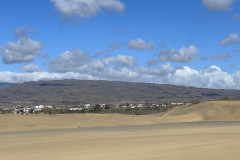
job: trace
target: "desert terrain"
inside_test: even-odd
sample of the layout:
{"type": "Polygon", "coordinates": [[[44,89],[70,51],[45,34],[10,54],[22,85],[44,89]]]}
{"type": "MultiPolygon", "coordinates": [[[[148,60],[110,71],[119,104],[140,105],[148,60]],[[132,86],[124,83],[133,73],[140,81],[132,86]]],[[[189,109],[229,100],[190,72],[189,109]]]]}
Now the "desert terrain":
{"type": "Polygon", "coordinates": [[[87,114],[57,115],[0,115],[0,159],[8,160],[21,159],[27,160],[34,159],[38,160],[43,159],[63,160],[72,159],[94,160],[98,159],[133,160],[149,160],[156,159],[175,160],[192,159],[199,160],[203,159],[207,160],[217,159],[238,160],[240,156],[239,148],[240,148],[240,101],[212,101],[192,105],[188,104],[174,108],[166,113],[161,113],[150,115],[138,115],[138,116],[114,114],[87,114]]]}

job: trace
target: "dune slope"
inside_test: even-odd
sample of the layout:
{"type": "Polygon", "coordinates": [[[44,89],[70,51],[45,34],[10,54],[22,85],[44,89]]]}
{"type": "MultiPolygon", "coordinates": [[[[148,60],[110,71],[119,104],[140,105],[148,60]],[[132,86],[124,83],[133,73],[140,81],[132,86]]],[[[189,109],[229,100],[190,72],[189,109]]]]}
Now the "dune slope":
{"type": "Polygon", "coordinates": [[[212,101],[208,102],[205,102],[197,104],[185,104],[187,105],[177,107],[165,114],[164,113],[164,117],[173,117],[171,118],[178,117],[182,117],[184,121],[184,119],[191,119],[194,121],[240,121],[240,102],[238,101],[212,101]]]}

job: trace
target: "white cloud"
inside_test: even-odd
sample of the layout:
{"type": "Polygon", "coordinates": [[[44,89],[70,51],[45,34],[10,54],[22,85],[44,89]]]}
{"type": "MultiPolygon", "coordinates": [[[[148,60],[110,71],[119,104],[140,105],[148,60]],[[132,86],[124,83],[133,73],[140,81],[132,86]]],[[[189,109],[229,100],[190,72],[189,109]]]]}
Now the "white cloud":
{"type": "Polygon", "coordinates": [[[42,45],[41,42],[37,41],[34,41],[29,38],[28,38],[23,37],[19,38],[17,43],[12,42],[8,42],[6,46],[0,48],[2,53],[3,63],[7,64],[25,62],[30,62],[34,60],[35,56],[39,54],[41,49],[42,49],[42,45]]]}
{"type": "Polygon", "coordinates": [[[200,78],[199,72],[187,66],[183,66],[183,67],[176,69],[176,72],[175,73],[171,75],[171,80],[173,84],[181,85],[196,86],[200,85],[199,80],[199,76],[200,78]]]}
{"type": "Polygon", "coordinates": [[[214,11],[218,10],[223,11],[229,10],[231,5],[235,0],[203,0],[202,4],[206,7],[214,11]]]}
{"type": "Polygon", "coordinates": [[[105,66],[99,70],[97,70],[99,66],[98,62],[95,62],[96,68],[92,66],[83,72],[76,72],[54,73],[42,72],[24,73],[4,72],[0,72],[0,82],[7,82],[16,83],[30,81],[46,80],[65,79],[73,79],[104,80],[115,80],[119,81],[142,82],[162,84],[170,84],[187,86],[191,86],[203,88],[229,89],[240,89],[240,70],[232,74],[222,71],[219,67],[214,65],[204,69],[198,71],[187,66],[180,67],[176,68],[172,67],[170,63],[164,64],[157,68],[152,69],[145,67],[139,67],[137,66],[129,68],[127,67],[123,67],[117,68],[109,66],[105,66]]]}
{"type": "Polygon", "coordinates": [[[29,34],[34,32],[34,29],[31,28],[27,26],[23,26],[16,29],[15,29],[14,33],[16,38],[18,38],[18,42],[17,43],[11,42],[7,42],[7,45],[5,46],[0,47],[0,52],[2,57],[3,63],[7,64],[16,63],[26,62],[30,62],[34,60],[36,55],[39,55],[42,48],[42,43],[38,41],[33,41],[31,38],[25,37],[29,34]]]}
{"type": "Polygon", "coordinates": [[[6,72],[0,72],[0,77],[1,81],[0,82],[18,83],[33,81],[46,80],[53,80],[70,79],[85,79],[94,80],[94,78],[87,74],[83,74],[71,72],[63,73],[57,73],[41,72],[23,73],[19,73],[4,71],[6,72]]]}
{"type": "Polygon", "coordinates": [[[229,36],[225,38],[222,40],[221,40],[220,44],[223,45],[238,44],[240,43],[239,39],[240,39],[239,35],[238,34],[234,34],[232,33],[230,34],[229,35],[229,36]]]}
{"type": "Polygon", "coordinates": [[[116,57],[111,57],[113,56],[107,57],[101,60],[103,62],[107,65],[112,64],[114,64],[120,67],[132,67],[136,65],[136,61],[137,61],[134,57],[130,56],[123,55],[119,55],[116,57]]]}
{"type": "Polygon", "coordinates": [[[125,6],[123,3],[118,0],[51,0],[52,4],[53,2],[55,7],[63,16],[72,17],[70,16],[75,16],[83,18],[91,17],[91,16],[95,15],[103,9],[108,10],[106,11],[120,12],[124,10],[125,6]]]}
{"type": "MultiPolygon", "coordinates": [[[[187,66],[180,67],[174,68],[170,63],[162,64],[157,68],[141,67],[137,65],[137,59],[133,57],[124,55],[111,56],[96,60],[90,59],[89,58],[84,60],[84,63],[70,63],[69,66],[65,65],[68,61],[77,57],[73,54],[68,55],[70,51],[65,52],[56,59],[57,62],[64,65],[64,70],[60,70],[57,68],[51,71],[65,72],[67,73],[53,73],[57,78],[62,77],[66,74],[68,79],[74,78],[77,79],[92,79],[125,81],[136,82],[142,82],[162,84],[169,84],[189,86],[199,87],[203,88],[232,89],[240,89],[240,83],[238,83],[238,76],[240,79],[240,71],[234,74],[230,74],[222,71],[219,67],[215,66],[211,66],[202,70],[198,71],[187,66]],[[66,53],[68,58],[60,58],[66,53]],[[74,64],[72,68],[70,64],[74,64]]],[[[181,52],[192,52],[192,50],[197,51],[196,47],[189,47],[189,48],[183,48],[181,52]],[[190,51],[188,49],[190,48],[190,51]]],[[[88,57],[79,51],[78,50],[76,54],[88,57]]],[[[48,66],[51,67],[51,62],[48,66]]]]}
{"type": "Polygon", "coordinates": [[[218,67],[214,65],[199,71],[189,68],[191,67],[185,66],[181,69],[176,70],[176,73],[171,75],[171,83],[178,85],[185,85],[203,88],[207,88],[224,89],[239,89],[240,87],[239,83],[234,79],[235,74],[230,74],[222,71],[221,68],[218,67]]]}
{"type": "Polygon", "coordinates": [[[115,56],[117,57],[110,56],[97,60],[90,59],[88,54],[76,49],[77,50],[73,50],[67,51],[61,54],[54,60],[49,62],[49,67],[50,71],[57,72],[68,72],[72,71],[77,72],[98,72],[105,69],[105,68],[109,68],[109,66],[117,68],[131,67],[135,66],[137,61],[134,57],[130,56],[121,55],[115,56]]]}
{"type": "Polygon", "coordinates": [[[129,49],[140,50],[152,50],[154,47],[154,42],[150,41],[152,42],[147,43],[143,40],[141,38],[137,38],[133,40],[128,43],[127,46],[129,49]]]}
{"type": "Polygon", "coordinates": [[[200,52],[195,46],[191,45],[188,48],[184,47],[179,50],[180,51],[173,50],[175,49],[162,50],[159,55],[159,60],[161,61],[165,61],[182,62],[189,62],[196,58],[197,54],[200,52]]]}
{"type": "Polygon", "coordinates": [[[231,56],[229,54],[223,53],[221,54],[216,54],[212,56],[211,57],[212,60],[219,60],[217,59],[228,60],[231,56]]]}
{"type": "Polygon", "coordinates": [[[83,66],[88,63],[89,59],[88,54],[86,53],[84,53],[77,49],[73,50],[66,51],[58,56],[55,60],[49,62],[49,68],[51,71],[58,72],[78,71],[80,71],[83,66]]]}
{"type": "Polygon", "coordinates": [[[20,71],[31,73],[34,72],[39,72],[40,70],[41,69],[37,66],[33,64],[28,64],[24,65],[24,66],[20,68],[20,71]]]}
{"type": "Polygon", "coordinates": [[[225,89],[239,89],[240,87],[240,85],[235,82],[234,76],[235,74],[232,75],[228,73],[222,71],[221,68],[213,65],[214,66],[210,66],[210,67],[203,70],[201,70],[199,74],[201,75],[200,80],[201,86],[204,86],[208,88],[225,89]]]}
{"type": "Polygon", "coordinates": [[[162,75],[174,74],[176,71],[171,65],[170,63],[165,63],[167,64],[164,64],[159,67],[159,71],[161,72],[158,72],[162,75]]]}

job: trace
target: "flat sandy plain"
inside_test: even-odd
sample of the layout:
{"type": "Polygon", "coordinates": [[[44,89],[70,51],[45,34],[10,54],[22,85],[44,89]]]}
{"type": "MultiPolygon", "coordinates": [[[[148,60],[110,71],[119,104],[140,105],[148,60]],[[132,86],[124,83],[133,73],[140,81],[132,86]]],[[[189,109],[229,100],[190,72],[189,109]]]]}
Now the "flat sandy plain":
{"type": "Polygon", "coordinates": [[[135,116],[115,114],[84,114],[48,116],[46,115],[31,116],[13,115],[0,115],[0,160],[22,160],[20,159],[28,160],[32,159],[37,160],[43,159],[60,160],[95,160],[99,159],[120,160],[186,160],[190,159],[199,160],[211,160],[215,159],[230,160],[240,160],[240,102],[229,102],[231,101],[219,102],[208,102],[192,105],[187,104],[183,106],[177,107],[167,113],[159,114],[135,116]]]}

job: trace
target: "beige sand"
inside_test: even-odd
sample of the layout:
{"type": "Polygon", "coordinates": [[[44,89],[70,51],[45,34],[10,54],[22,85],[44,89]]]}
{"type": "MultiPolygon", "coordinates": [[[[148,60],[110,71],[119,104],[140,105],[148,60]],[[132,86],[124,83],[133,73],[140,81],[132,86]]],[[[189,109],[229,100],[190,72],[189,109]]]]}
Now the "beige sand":
{"type": "Polygon", "coordinates": [[[73,160],[77,159],[88,160],[104,159],[125,160],[150,160],[154,159],[175,160],[191,159],[200,160],[202,159],[207,160],[217,159],[238,160],[240,156],[239,148],[240,148],[240,122],[211,122],[199,123],[190,121],[205,121],[218,120],[229,121],[238,120],[238,104],[240,107],[240,102],[206,102],[206,103],[189,106],[183,106],[174,109],[169,112],[162,115],[161,114],[140,116],[135,116],[112,114],[107,115],[87,114],[84,117],[82,114],[69,116],[25,116],[17,115],[0,116],[0,159],[6,160],[19,159],[29,160],[34,159],[38,160],[43,159],[73,160]],[[80,122],[82,128],[77,128],[80,122]],[[172,123],[174,122],[188,122],[186,123],[172,123]],[[128,128],[127,125],[133,125],[128,128]],[[210,104],[211,108],[207,108],[210,104]],[[223,116],[221,120],[220,114],[223,116]]]}
{"type": "Polygon", "coordinates": [[[189,118],[195,121],[240,121],[240,101],[211,101],[209,102],[205,102],[193,105],[189,104],[183,105],[185,106],[180,106],[175,108],[164,115],[167,118],[174,119],[178,119],[181,117],[182,120],[185,121],[189,118]]]}

